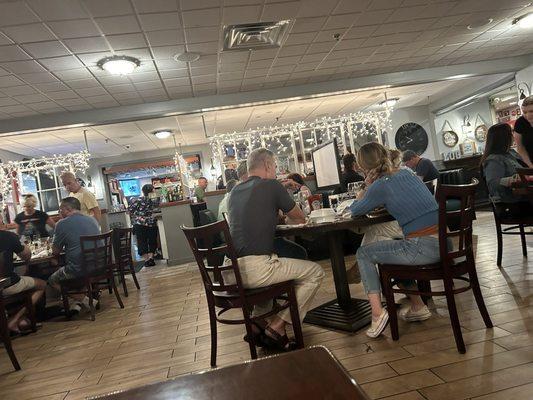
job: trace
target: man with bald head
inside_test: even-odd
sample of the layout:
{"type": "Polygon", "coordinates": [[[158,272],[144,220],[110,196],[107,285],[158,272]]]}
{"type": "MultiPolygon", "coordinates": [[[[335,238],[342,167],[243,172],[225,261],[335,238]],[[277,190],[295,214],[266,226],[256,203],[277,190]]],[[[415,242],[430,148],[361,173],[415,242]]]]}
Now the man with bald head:
{"type": "Polygon", "coordinates": [[[101,211],[94,195],[88,190],[81,186],[75,175],[71,172],[63,172],[61,175],[61,180],[63,185],[68,192],[70,197],[73,197],[79,200],[81,207],[81,213],[85,215],[94,217],[99,224],[101,220],[101,211]]]}

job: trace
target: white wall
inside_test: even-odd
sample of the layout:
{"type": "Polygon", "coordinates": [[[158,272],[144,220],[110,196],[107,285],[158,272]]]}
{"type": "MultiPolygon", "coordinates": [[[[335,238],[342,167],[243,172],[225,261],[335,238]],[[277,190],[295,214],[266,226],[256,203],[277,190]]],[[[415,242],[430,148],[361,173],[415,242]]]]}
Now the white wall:
{"type": "MultiPolygon", "coordinates": [[[[468,106],[457,109],[435,117],[436,142],[439,155],[455,150],[459,150],[459,146],[467,136],[463,132],[463,125],[465,116],[469,115],[472,129],[475,129],[476,125],[485,124],[489,128],[493,123],[488,97],[480,100],[468,106]],[[442,134],[443,130],[450,130],[450,125],[452,130],[458,134],[459,138],[458,144],[452,148],[445,146],[442,140],[442,134]]],[[[478,145],[481,143],[475,141],[478,145]]]]}
{"type": "Polygon", "coordinates": [[[392,121],[392,131],[388,133],[389,148],[395,148],[395,135],[398,129],[405,123],[412,122],[419,124],[424,128],[428,136],[428,146],[426,150],[422,155],[422,157],[432,160],[436,160],[434,131],[433,129],[431,117],[427,106],[419,106],[415,107],[398,108],[394,110],[391,117],[392,121]]]}

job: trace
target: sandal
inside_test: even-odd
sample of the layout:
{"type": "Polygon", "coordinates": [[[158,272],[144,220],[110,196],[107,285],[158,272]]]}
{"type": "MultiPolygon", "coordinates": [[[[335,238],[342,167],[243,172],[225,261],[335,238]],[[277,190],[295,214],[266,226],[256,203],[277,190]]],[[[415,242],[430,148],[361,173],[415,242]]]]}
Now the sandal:
{"type": "Polygon", "coordinates": [[[286,334],[282,335],[268,326],[265,328],[265,334],[263,339],[266,347],[270,349],[281,351],[291,351],[297,349],[297,345],[295,341],[290,341],[286,334]]]}

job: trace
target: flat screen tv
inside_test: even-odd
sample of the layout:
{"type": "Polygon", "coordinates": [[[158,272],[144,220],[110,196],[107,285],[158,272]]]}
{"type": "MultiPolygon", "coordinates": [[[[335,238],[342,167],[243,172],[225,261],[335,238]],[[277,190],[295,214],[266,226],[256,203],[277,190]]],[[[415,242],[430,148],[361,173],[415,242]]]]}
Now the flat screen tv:
{"type": "Polygon", "coordinates": [[[136,196],[140,196],[141,193],[139,185],[139,181],[136,179],[130,179],[128,180],[120,180],[119,183],[121,188],[124,193],[124,196],[129,197],[136,196]]]}
{"type": "Polygon", "coordinates": [[[317,189],[331,189],[341,184],[340,160],[336,138],[312,150],[312,156],[315,174],[317,189]]]}

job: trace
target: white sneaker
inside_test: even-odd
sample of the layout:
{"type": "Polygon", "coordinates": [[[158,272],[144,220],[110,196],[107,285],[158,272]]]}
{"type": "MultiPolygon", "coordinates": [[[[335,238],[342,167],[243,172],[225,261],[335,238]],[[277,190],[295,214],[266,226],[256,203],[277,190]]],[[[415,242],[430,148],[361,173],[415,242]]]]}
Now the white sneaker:
{"type": "Polygon", "coordinates": [[[371,327],[366,331],[366,335],[372,338],[375,338],[379,336],[383,331],[388,323],[389,317],[387,310],[383,309],[382,313],[376,321],[372,320],[371,327]]]}
{"type": "MultiPolygon", "coordinates": [[[[81,303],[83,307],[87,310],[90,310],[89,299],[87,296],[85,296],[81,303]]],[[[99,302],[98,300],[93,298],[93,306],[96,308],[98,306],[99,302]]]]}
{"type": "Polygon", "coordinates": [[[417,311],[412,310],[410,306],[402,308],[399,312],[399,317],[405,321],[409,322],[422,321],[429,319],[432,315],[430,311],[426,305],[417,311]]]}
{"type": "Polygon", "coordinates": [[[82,308],[82,307],[80,303],[70,303],[69,306],[69,311],[72,313],[80,313],[82,308]]]}

